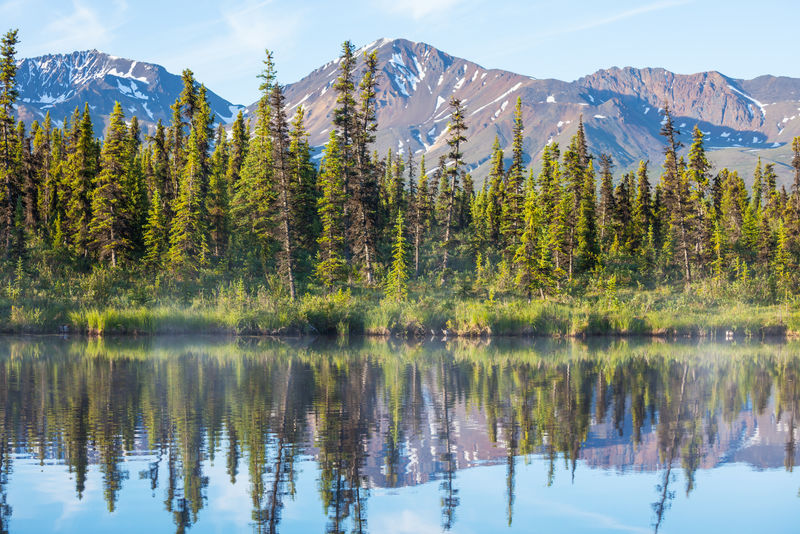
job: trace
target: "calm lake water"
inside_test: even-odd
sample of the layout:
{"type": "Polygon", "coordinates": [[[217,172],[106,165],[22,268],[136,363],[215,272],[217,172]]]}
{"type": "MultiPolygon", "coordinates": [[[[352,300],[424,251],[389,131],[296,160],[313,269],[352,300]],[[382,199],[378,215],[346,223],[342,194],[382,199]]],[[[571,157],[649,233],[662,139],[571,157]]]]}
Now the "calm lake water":
{"type": "Polygon", "coordinates": [[[0,344],[0,532],[256,532],[491,533],[532,532],[795,533],[800,531],[800,473],[795,472],[800,406],[800,344],[727,343],[722,344],[603,340],[590,342],[434,341],[416,344],[370,340],[348,342],[207,339],[83,340],[2,338],[0,344]]]}

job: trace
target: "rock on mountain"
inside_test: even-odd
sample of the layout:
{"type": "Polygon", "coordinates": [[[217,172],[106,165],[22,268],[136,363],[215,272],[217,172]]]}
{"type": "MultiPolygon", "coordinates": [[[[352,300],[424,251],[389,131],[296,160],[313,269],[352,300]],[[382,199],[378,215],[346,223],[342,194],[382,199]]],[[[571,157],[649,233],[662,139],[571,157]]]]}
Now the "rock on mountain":
{"type": "MultiPolygon", "coordinates": [[[[651,159],[655,171],[662,161],[661,108],[667,101],[686,144],[695,125],[706,133],[706,146],[715,149],[709,154],[717,167],[727,166],[750,178],[756,157],[776,162],[784,183],[789,181],[790,141],[800,133],[800,79],[764,76],[749,80],[731,78],[714,71],[681,76],[663,69],[608,68],[571,82],[534,78],[502,70],[490,69],[448,54],[429,45],[401,39],[380,39],[358,50],[360,78],[364,52],[376,51],[379,64],[378,118],[379,126],[376,147],[382,155],[389,150],[426,157],[429,170],[447,150],[445,135],[450,112],[447,102],[454,95],[466,104],[469,142],[464,147],[465,157],[479,184],[487,173],[491,146],[496,135],[505,149],[510,148],[514,109],[517,98],[521,97],[525,130],[524,149],[535,169],[544,146],[553,141],[565,147],[582,116],[592,152],[611,154],[619,171],[635,167],[640,159],[651,159]]],[[[19,60],[19,116],[27,122],[42,119],[47,111],[57,124],[87,101],[96,119],[96,134],[102,135],[102,122],[109,114],[118,99],[129,117],[136,114],[144,126],[171,119],[170,106],[183,88],[180,77],[155,64],[119,58],[93,50],[19,60]]],[[[319,146],[327,142],[336,96],[333,86],[338,74],[338,59],[318,68],[301,80],[285,87],[290,114],[301,104],[306,110],[306,124],[313,144],[319,146]]],[[[231,122],[240,108],[209,91],[212,110],[221,122],[231,122]]]]}
{"type": "MultiPolygon", "coordinates": [[[[684,142],[688,142],[695,124],[706,134],[706,146],[715,148],[711,155],[717,166],[733,166],[745,176],[751,175],[756,156],[778,162],[778,170],[788,176],[788,151],[785,147],[800,131],[800,79],[764,76],[751,80],[734,79],[714,71],[688,75],[677,74],[661,69],[609,68],[571,82],[535,78],[497,69],[488,69],[469,61],[451,56],[427,44],[398,39],[380,39],[358,50],[359,59],[366,52],[377,51],[379,68],[378,117],[380,129],[376,145],[379,151],[412,151],[417,157],[425,153],[429,170],[446,151],[445,133],[449,116],[448,101],[454,95],[466,104],[470,139],[465,148],[465,160],[474,169],[478,182],[486,174],[490,148],[496,135],[504,148],[509,149],[516,98],[521,97],[525,132],[525,149],[535,167],[544,145],[554,141],[566,146],[582,116],[593,153],[611,153],[619,170],[631,168],[644,158],[659,164],[662,158],[661,107],[668,102],[684,142]]],[[[333,85],[338,74],[338,60],[333,60],[286,88],[290,114],[300,104],[307,110],[307,124],[313,145],[326,143],[336,97],[333,85]]],[[[364,66],[361,58],[357,77],[364,66]]]]}
{"type": "MultiPolygon", "coordinates": [[[[71,115],[76,106],[82,108],[87,101],[95,122],[96,134],[102,135],[101,126],[113,109],[115,101],[120,102],[127,117],[136,115],[143,125],[151,125],[160,120],[168,122],[171,116],[170,106],[179,95],[182,89],[181,76],[170,73],[159,65],[116,57],[94,50],[63,54],[56,54],[18,60],[17,80],[20,93],[17,110],[19,117],[27,122],[42,120],[49,110],[52,121],[58,124],[71,115]]],[[[220,122],[230,122],[242,107],[234,105],[209,90],[208,96],[211,107],[220,122]]]]}

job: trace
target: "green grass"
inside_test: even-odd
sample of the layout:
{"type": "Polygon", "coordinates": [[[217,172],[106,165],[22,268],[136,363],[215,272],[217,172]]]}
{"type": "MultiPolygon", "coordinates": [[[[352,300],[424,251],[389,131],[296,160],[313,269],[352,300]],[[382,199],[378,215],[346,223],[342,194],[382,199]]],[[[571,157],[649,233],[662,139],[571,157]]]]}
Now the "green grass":
{"type": "Polygon", "coordinates": [[[647,309],[636,303],[572,302],[534,301],[529,303],[523,299],[485,300],[470,298],[423,299],[405,302],[396,302],[368,296],[354,297],[346,291],[338,294],[307,296],[294,303],[281,299],[244,306],[231,306],[212,301],[190,305],[158,304],[129,307],[90,307],[52,313],[41,307],[12,305],[3,332],[58,333],[66,326],[69,331],[95,335],[154,335],[194,333],[255,335],[358,334],[410,337],[441,336],[445,330],[448,335],[470,337],[511,336],[559,337],[605,335],[650,335],[684,337],[719,337],[730,331],[737,335],[760,338],[766,335],[795,335],[800,332],[800,312],[783,305],[763,306],[740,303],[722,305],[684,304],[673,300],[659,307],[647,309]]]}
{"type": "Polygon", "coordinates": [[[361,287],[330,293],[311,287],[296,302],[290,302],[277,281],[244,282],[219,279],[204,280],[189,286],[164,286],[128,280],[116,273],[96,272],[82,277],[49,283],[9,282],[6,289],[0,288],[0,333],[59,333],[63,331],[93,335],[133,335],[214,334],[295,336],[311,334],[330,335],[389,335],[411,338],[437,336],[486,337],[493,336],[582,337],[599,335],[689,337],[723,337],[727,331],[746,337],[793,336],[800,334],[800,312],[794,301],[770,305],[771,299],[760,295],[757,287],[744,293],[735,287],[702,282],[689,289],[666,287],[651,289],[566,288],[560,297],[529,302],[507,291],[498,293],[476,290],[468,279],[457,280],[445,288],[430,279],[413,283],[408,301],[398,302],[385,299],[381,290],[361,287]]]}

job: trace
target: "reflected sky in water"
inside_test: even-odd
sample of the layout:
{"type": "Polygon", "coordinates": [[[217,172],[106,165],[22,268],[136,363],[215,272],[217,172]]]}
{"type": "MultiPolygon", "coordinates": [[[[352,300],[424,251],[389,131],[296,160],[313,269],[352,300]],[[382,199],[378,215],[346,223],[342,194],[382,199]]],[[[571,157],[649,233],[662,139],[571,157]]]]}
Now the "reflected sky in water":
{"type": "Polygon", "coordinates": [[[605,340],[590,341],[401,342],[369,340],[348,342],[203,339],[81,340],[4,338],[0,343],[0,524],[3,532],[465,532],[796,532],[800,511],[800,476],[796,475],[800,357],[800,344],[711,344],[605,340]]]}

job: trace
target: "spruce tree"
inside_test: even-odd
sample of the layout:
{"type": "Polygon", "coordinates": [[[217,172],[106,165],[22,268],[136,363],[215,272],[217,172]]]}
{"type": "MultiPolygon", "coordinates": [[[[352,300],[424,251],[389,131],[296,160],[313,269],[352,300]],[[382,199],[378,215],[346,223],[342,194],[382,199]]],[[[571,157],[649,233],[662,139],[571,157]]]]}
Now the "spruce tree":
{"type": "Polygon", "coordinates": [[[10,154],[15,125],[14,106],[18,96],[18,91],[16,82],[17,66],[15,57],[16,51],[16,46],[19,42],[18,37],[18,30],[9,30],[0,41],[0,151],[1,162],[5,171],[10,164],[10,154]]]}
{"type": "Polygon", "coordinates": [[[376,240],[380,230],[378,170],[375,163],[376,158],[370,157],[370,148],[375,139],[377,128],[376,98],[378,82],[376,51],[365,56],[365,69],[359,84],[359,100],[357,108],[353,107],[354,101],[348,94],[352,81],[348,83],[347,78],[352,76],[346,63],[353,62],[352,51],[348,52],[348,43],[345,43],[340,67],[341,75],[337,84],[339,88],[338,107],[334,114],[334,124],[338,126],[342,136],[341,144],[345,176],[346,214],[350,236],[350,248],[352,253],[363,261],[363,267],[367,283],[371,284],[373,280],[373,265],[376,254],[376,240]]]}
{"type": "Polygon", "coordinates": [[[200,149],[197,143],[197,133],[192,129],[188,140],[186,163],[181,178],[179,189],[179,195],[173,208],[174,216],[170,229],[168,259],[169,268],[179,277],[188,278],[195,276],[199,269],[206,265],[208,257],[208,247],[200,191],[202,176],[200,149]]]}
{"type": "Polygon", "coordinates": [[[116,102],[110,118],[101,155],[102,170],[98,175],[92,197],[92,218],[89,224],[90,245],[101,261],[109,260],[112,267],[116,267],[117,263],[132,247],[131,232],[134,222],[131,207],[132,200],[123,186],[128,180],[128,132],[120,103],[116,102]]]}
{"type": "MultiPolygon", "coordinates": [[[[356,65],[356,59],[354,55],[355,47],[350,41],[345,41],[342,45],[342,50],[339,60],[339,75],[336,80],[333,87],[337,94],[336,107],[333,112],[332,123],[339,136],[339,143],[344,175],[344,193],[346,198],[350,196],[351,183],[356,172],[355,149],[355,139],[358,122],[355,95],[355,88],[354,77],[356,65]]],[[[363,156],[368,157],[368,150],[363,156]]],[[[359,140],[363,143],[366,139],[359,140]]]]}
{"type": "Polygon", "coordinates": [[[18,96],[16,81],[17,67],[15,57],[18,41],[18,30],[9,30],[0,41],[0,185],[2,189],[0,193],[0,229],[5,242],[6,253],[10,252],[14,230],[14,213],[16,208],[19,185],[19,179],[14,161],[14,155],[17,136],[15,130],[14,105],[18,96]]]}
{"type": "Polygon", "coordinates": [[[143,260],[144,266],[153,271],[158,271],[163,263],[165,255],[169,247],[169,234],[161,194],[157,188],[153,193],[150,203],[147,220],[144,229],[144,242],[145,254],[143,260]]]}
{"type": "Polygon", "coordinates": [[[310,257],[315,254],[320,225],[317,213],[317,203],[318,197],[315,168],[311,158],[311,150],[304,124],[305,113],[302,106],[298,106],[291,124],[289,152],[290,156],[289,169],[294,201],[292,207],[293,226],[301,230],[298,237],[298,245],[304,254],[310,257]]]}
{"type": "Polygon", "coordinates": [[[762,176],[763,176],[761,159],[759,155],[756,167],[754,171],[753,177],[752,196],[751,203],[753,211],[760,213],[762,206],[762,176]]]}
{"type": "Polygon", "coordinates": [[[412,209],[412,219],[411,232],[413,237],[414,257],[414,273],[415,277],[419,276],[420,270],[420,252],[425,234],[430,225],[431,209],[431,200],[428,182],[428,178],[425,166],[425,158],[423,153],[420,165],[419,178],[416,190],[415,200],[412,209]]]}
{"type": "Polygon", "coordinates": [[[69,196],[66,213],[67,219],[67,233],[71,236],[72,246],[74,253],[84,257],[88,255],[89,231],[89,226],[92,216],[92,203],[93,181],[98,169],[98,148],[94,139],[93,128],[88,105],[86,104],[84,111],[76,127],[77,136],[76,143],[73,147],[67,163],[68,167],[69,196]]]}
{"type": "MultiPolygon", "coordinates": [[[[20,196],[23,212],[23,231],[27,240],[33,238],[39,231],[38,205],[38,199],[39,185],[37,181],[38,175],[31,145],[32,137],[26,134],[24,121],[19,121],[17,127],[17,140],[15,144],[17,148],[17,175],[20,188],[20,196]]],[[[34,125],[38,128],[38,123],[34,125]]]]}
{"type": "Polygon", "coordinates": [[[447,177],[446,210],[444,224],[443,257],[442,268],[444,274],[449,266],[449,252],[452,245],[453,218],[459,177],[464,162],[461,150],[462,146],[467,140],[465,134],[467,127],[465,120],[465,110],[460,99],[451,96],[449,104],[451,109],[451,115],[447,130],[448,134],[447,142],[449,149],[448,157],[449,165],[446,169],[445,176],[447,177]]]}
{"type": "Polygon", "coordinates": [[[506,181],[504,185],[504,194],[502,211],[501,232],[505,248],[504,255],[506,260],[510,262],[513,258],[519,245],[520,236],[522,232],[524,199],[523,191],[524,179],[523,144],[523,136],[524,130],[521,106],[521,98],[518,97],[515,109],[512,144],[512,162],[508,172],[506,181]]]}
{"type": "Polygon", "coordinates": [[[602,153],[600,157],[601,171],[600,200],[599,209],[599,219],[600,241],[603,245],[606,250],[613,235],[612,222],[615,209],[612,168],[614,164],[611,156],[602,153]]]}
{"type": "Polygon", "coordinates": [[[292,214],[292,208],[294,201],[294,189],[291,182],[289,130],[284,110],[285,102],[281,87],[276,82],[273,86],[270,98],[270,131],[272,138],[272,151],[273,177],[277,191],[276,198],[277,202],[276,211],[278,215],[278,240],[281,244],[282,252],[280,256],[280,270],[286,281],[288,287],[290,300],[294,301],[296,297],[295,266],[295,257],[296,253],[294,220],[292,214]]]}
{"type": "MultiPolygon", "coordinates": [[[[247,150],[249,135],[249,129],[246,127],[242,111],[240,110],[231,128],[231,139],[230,141],[228,163],[226,171],[226,180],[228,187],[228,197],[232,198],[235,192],[247,150]]],[[[298,113],[303,109],[298,105],[298,113]]]]}
{"type": "Polygon", "coordinates": [[[391,268],[388,274],[386,284],[386,297],[397,301],[402,301],[406,300],[408,293],[408,273],[406,241],[404,234],[404,222],[402,213],[398,213],[394,229],[394,238],[392,246],[392,261],[391,268]]]}
{"type": "Polygon", "coordinates": [[[563,156],[564,180],[564,186],[563,195],[571,200],[570,209],[567,215],[567,234],[565,238],[566,265],[567,275],[571,279],[574,271],[577,241],[576,230],[580,213],[581,203],[581,196],[583,191],[586,174],[586,163],[588,159],[585,155],[585,136],[583,132],[582,120],[577,133],[572,137],[569,145],[563,156]]]}
{"type": "Polygon", "coordinates": [[[555,216],[555,208],[560,199],[560,184],[561,176],[559,162],[560,153],[559,148],[557,143],[551,143],[545,146],[542,156],[542,167],[537,180],[539,192],[539,202],[542,204],[544,213],[547,220],[552,220],[555,216]]]}
{"type": "Polygon", "coordinates": [[[215,148],[210,160],[208,193],[205,198],[206,210],[208,217],[209,241],[211,255],[218,259],[224,255],[229,240],[229,225],[228,216],[229,204],[227,176],[229,153],[226,133],[221,123],[216,136],[215,148]]]}
{"type": "Polygon", "coordinates": [[[543,223],[541,219],[541,208],[538,204],[535,190],[531,188],[528,192],[526,199],[523,217],[523,230],[520,238],[520,242],[514,254],[513,261],[516,271],[516,282],[524,291],[529,303],[534,291],[538,291],[542,299],[544,295],[543,290],[542,275],[539,271],[540,263],[540,234],[543,223]]]}
{"type": "Polygon", "coordinates": [[[649,161],[640,161],[636,176],[637,176],[637,188],[636,199],[633,206],[633,216],[634,239],[633,246],[635,250],[639,250],[647,243],[647,236],[651,229],[653,217],[652,206],[651,190],[648,172],[649,161]]]}
{"type": "Polygon", "coordinates": [[[262,81],[259,87],[261,95],[257,106],[255,130],[250,140],[240,176],[236,183],[235,193],[232,203],[232,215],[238,228],[236,234],[239,249],[246,256],[261,263],[266,273],[266,264],[271,257],[269,246],[274,235],[275,215],[274,211],[276,194],[274,189],[272,136],[270,129],[270,120],[271,116],[269,99],[276,76],[271,52],[267,50],[263,70],[259,77],[262,81]]]}
{"type": "Polygon", "coordinates": [[[60,155],[60,147],[55,149],[53,139],[54,135],[49,112],[45,116],[43,124],[36,131],[33,137],[33,152],[32,156],[35,162],[36,171],[38,175],[36,180],[39,185],[37,213],[46,234],[52,231],[52,226],[56,218],[61,191],[58,182],[59,174],[56,168],[60,163],[54,156],[56,152],[60,155]]]}
{"type": "Polygon", "coordinates": [[[576,230],[577,238],[577,254],[578,268],[584,272],[592,270],[598,264],[599,250],[597,240],[596,217],[596,201],[595,180],[593,166],[590,160],[586,170],[581,197],[580,208],[576,230]]]}
{"type": "Polygon", "coordinates": [[[611,242],[614,243],[626,253],[633,252],[635,245],[635,233],[633,219],[633,208],[630,201],[630,190],[633,186],[633,177],[632,173],[626,173],[615,189],[613,195],[614,210],[613,217],[614,236],[611,242]]]}
{"type": "Polygon", "coordinates": [[[685,284],[689,285],[692,281],[690,253],[690,197],[688,177],[680,168],[677,151],[682,145],[678,139],[679,131],[675,129],[668,105],[664,104],[664,117],[661,134],[666,140],[664,170],[662,181],[664,185],[665,199],[665,205],[669,214],[669,222],[675,234],[672,240],[678,248],[677,252],[683,267],[685,284]]]}
{"type": "Polygon", "coordinates": [[[490,238],[495,245],[499,242],[501,234],[501,220],[503,208],[505,203],[504,192],[505,173],[504,164],[504,153],[500,146],[499,136],[495,136],[491,156],[490,171],[487,181],[488,185],[487,196],[487,205],[490,233],[490,238]]]}
{"type": "Polygon", "coordinates": [[[128,135],[126,140],[125,171],[126,180],[123,184],[124,195],[128,200],[127,206],[130,222],[129,237],[131,242],[132,254],[140,256],[143,252],[143,230],[147,215],[148,207],[148,197],[147,178],[145,172],[146,159],[145,152],[142,148],[141,132],[137,117],[133,116],[128,127],[128,135]]]}
{"type": "Polygon", "coordinates": [[[324,152],[319,175],[319,185],[322,192],[318,202],[318,209],[321,226],[321,230],[318,240],[318,259],[316,267],[316,277],[329,291],[342,279],[345,263],[343,256],[344,238],[344,214],[343,169],[338,135],[332,131],[324,152]]]}
{"type": "Polygon", "coordinates": [[[694,245],[695,256],[707,261],[711,252],[712,245],[711,240],[715,224],[714,220],[715,212],[713,205],[709,198],[711,165],[706,157],[703,139],[704,135],[697,125],[693,130],[693,139],[689,150],[687,171],[690,190],[689,210],[691,214],[690,219],[690,231],[694,245]]]}
{"type": "Polygon", "coordinates": [[[789,250],[789,238],[785,227],[782,221],[780,221],[777,232],[777,239],[775,256],[773,263],[773,267],[778,284],[778,290],[783,294],[784,300],[787,296],[791,288],[791,274],[793,267],[789,250]]]}

